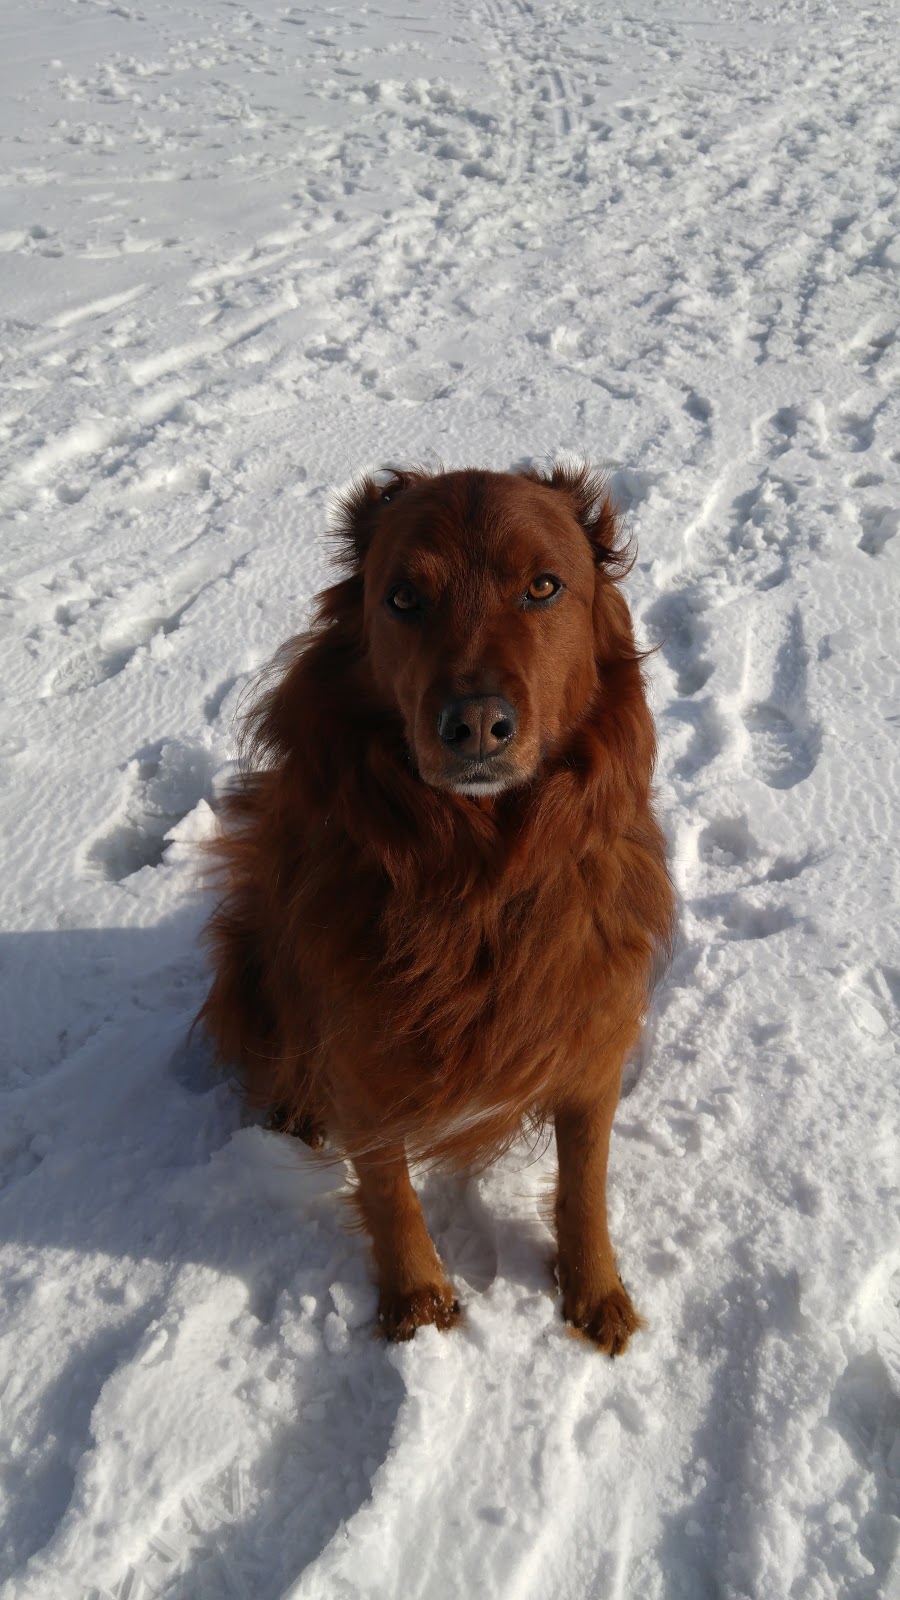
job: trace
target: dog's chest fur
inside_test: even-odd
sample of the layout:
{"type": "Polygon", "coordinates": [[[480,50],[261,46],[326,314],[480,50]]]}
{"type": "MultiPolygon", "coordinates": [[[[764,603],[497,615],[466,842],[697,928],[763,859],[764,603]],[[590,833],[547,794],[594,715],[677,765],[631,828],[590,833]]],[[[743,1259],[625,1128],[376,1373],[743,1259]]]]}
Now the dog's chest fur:
{"type": "MultiPolygon", "coordinates": [[[[317,994],[324,1069],[339,1051],[343,1075],[356,1059],[365,1061],[372,1115],[410,1140],[419,1121],[444,1129],[446,1140],[472,1142],[479,1124],[487,1141],[508,1138],[507,1114],[518,1124],[524,1105],[538,1113],[563,1076],[570,1079],[619,1032],[623,1010],[634,1015],[633,983],[622,972],[619,952],[606,933],[611,921],[621,922],[628,894],[615,850],[577,861],[564,855],[531,876],[531,882],[505,895],[472,887],[447,896],[429,893],[427,883],[402,892],[358,863],[354,903],[331,896],[321,858],[309,904],[293,908],[314,936],[300,940],[298,977],[317,994]]],[[[335,860],[335,870],[343,879],[347,860],[335,860]]]]}

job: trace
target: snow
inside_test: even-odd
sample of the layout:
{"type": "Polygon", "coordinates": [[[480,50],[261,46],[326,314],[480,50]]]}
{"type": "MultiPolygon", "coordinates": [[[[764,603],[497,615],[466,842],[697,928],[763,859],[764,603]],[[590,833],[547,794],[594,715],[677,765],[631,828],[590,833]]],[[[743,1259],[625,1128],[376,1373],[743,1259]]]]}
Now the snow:
{"type": "Polygon", "coordinates": [[[2,651],[0,729],[2,1068],[2,1593],[19,1600],[504,1596],[504,1600],[896,1600],[900,1593],[900,1245],[897,1142],[900,445],[899,13],[887,0],[591,3],[292,4],[290,0],[8,0],[0,19],[2,651]],[[616,1121],[610,1220],[624,1276],[649,1324],[620,1362],[606,1363],[564,1331],[547,1269],[550,1154],[523,1146],[480,1179],[426,1178],[427,1216],[466,1309],[461,1329],[390,1350],[371,1337],[374,1298],[364,1240],[346,1229],[337,1174],[249,1120],[188,1026],[204,991],[197,864],[247,688],[329,576],[328,494],[367,461],[511,466],[566,446],[607,465],[640,542],[628,593],[642,638],[660,644],[650,668],[660,739],[659,796],[683,907],[680,943],[616,1121]]]}

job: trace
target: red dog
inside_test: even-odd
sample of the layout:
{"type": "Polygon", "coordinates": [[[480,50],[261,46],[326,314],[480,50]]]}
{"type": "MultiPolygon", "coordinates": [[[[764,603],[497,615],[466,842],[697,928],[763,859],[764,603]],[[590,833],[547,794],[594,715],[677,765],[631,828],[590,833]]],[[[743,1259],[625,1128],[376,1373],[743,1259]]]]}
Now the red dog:
{"type": "Polygon", "coordinates": [[[318,1146],[327,1133],[358,1173],[357,1204],[372,1238],[380,1288],[379,1325],[390,1339],[408,1339],[421,1324],[449,1327],[460,1315],[410,1181],[406,1158],[466,1167],[486,1164],[514,1139],[523,1122],[554,1122],[559,1163],[556,1221],[563,1317],[604,1352],[619,1354],[640,1321],[618,1276],[607,1230],[605,1196],[608,1145],[624,1060],[637,1039],[657,953],[669,945],[673,908],[662,837],[649,801],[655,742],[627,607],[616,585],[626,565],[614,506],[589,470],[559,466],[549,474],[395,472],[385,484],[366,478],[341,503],[344,578],[321,596],[312,634],[288,645],[280,676],[250,716],[250,750],[259,767],[227,803],[227,830],[218,847],[228,892],[208,926],[216,976],[201,1015],[223,1060],[241,1064],[252,1100],[275,1107],[277,1123],[318,1146]]]}

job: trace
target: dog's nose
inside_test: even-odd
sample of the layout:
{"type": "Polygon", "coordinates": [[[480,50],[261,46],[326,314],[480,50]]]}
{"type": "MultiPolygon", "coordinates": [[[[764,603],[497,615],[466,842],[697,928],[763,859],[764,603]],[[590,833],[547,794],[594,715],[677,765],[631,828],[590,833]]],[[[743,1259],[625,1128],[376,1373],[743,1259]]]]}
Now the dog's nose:
{"type": "Polygon", "coordinates": [[[441,740],[459,756],[482,760],[495,756],[510,743],[516,734],[517,719],[515,709],[502,697],[489,695],[477,695],[451,701],[440,712],[438,718],[438,730],[441,740]]]}

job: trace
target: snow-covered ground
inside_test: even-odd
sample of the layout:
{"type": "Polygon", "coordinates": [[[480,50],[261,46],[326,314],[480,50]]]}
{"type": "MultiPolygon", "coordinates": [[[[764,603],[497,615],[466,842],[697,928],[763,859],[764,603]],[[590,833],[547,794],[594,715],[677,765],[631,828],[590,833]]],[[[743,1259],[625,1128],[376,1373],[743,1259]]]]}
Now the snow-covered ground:
{"type": "Polygon", "coordinates": [[[900,14],[890,0],[631,0],[624,13],[598,0],[432,0],[402,8],[257,0],[6,0],[0,17],[2,578],[0,781],[3,1038],[2,1594],[20,1600],[176,1597],[570,1600],[896,1600],[900,1593],[900,1248],[897,1127],[900,559],[900,14]],[[196,860],[242,692],[325,580],[327,490],[364,462],[421,460],[506,467],[560,446],[607,463],[641,544],[628,592],[644,640],[661,642],[651,670],[661,746],[659,796],[683,903],[683,933],[613,1135],[612,1222],[624,1274],[650,1326],[616,1364],[566,1336],[546,1271],[549,1154],[522,1149],[479,1180],[427,1179],[426,1210],[466,1306],[462,1329],[389,1350],[371,1338],[373,1297],[364,1242],[346,1230],[335,1177],[290,1141],[251,1125],[186,1029],[204,991],[196,860]]]}

